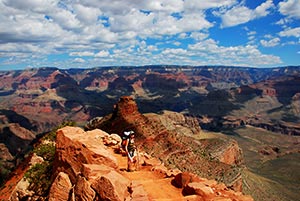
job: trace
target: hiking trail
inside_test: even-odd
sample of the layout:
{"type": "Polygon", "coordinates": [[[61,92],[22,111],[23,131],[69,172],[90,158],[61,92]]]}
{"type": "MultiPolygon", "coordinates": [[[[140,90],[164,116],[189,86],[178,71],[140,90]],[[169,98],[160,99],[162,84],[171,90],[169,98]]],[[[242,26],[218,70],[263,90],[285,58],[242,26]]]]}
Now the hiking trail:
{"type": "Polygon", "coordinates": [[[126,172],[127,166],[127,157],[120,154],[117,154],[112,151],[112,153],[117,159],[120,171],[123,176],[127,178],[133,183],[137,183],[142,185],[144,189],[148,194],[149,200],[160,201],[181,201],[186,200],[182,193],[182,189],[176,187],[171,184],[173,178],[167,178],[157,172],[151,170],[152,166],[139,166],[139,170],[131,172],[126,172]]]}

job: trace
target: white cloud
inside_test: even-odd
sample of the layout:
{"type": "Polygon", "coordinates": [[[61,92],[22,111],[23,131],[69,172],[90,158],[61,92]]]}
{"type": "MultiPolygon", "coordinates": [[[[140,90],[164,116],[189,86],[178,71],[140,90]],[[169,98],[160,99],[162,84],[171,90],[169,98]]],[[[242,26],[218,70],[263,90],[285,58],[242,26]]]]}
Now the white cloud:
{"type": "Polygon", "coordinates": [[[293,36],[294,37],[300,37],[300,27],[295,27],[297,28],[289,28],[283,31],[279,32],[279,35],[282,37],[289,37],[293,36]]]}
{"type": "Polygon", "coordinates": [[[256,35],[258,33],[255,31],[250,31],[246,33],[248,34],[246,35],[251,36],[256,35]]]}
{"type": "Polygon", "coordinates": [[[263,3],[257,7],[255,8],[254,13],[254,18],[257,18],[265,16],[269,14],[270,12],[269,10],[275,7],[273,3],[273,0],[267,0],[267,1],[263,3]]]}
{"type": "Polygon", "coordinates": [[[76,29],[80,29],[82,25],[81,25],[79,20],[76,18],[75,14],[68,10],[62,9],[57,9],[57,11],[51,14],[50,17],[54,19],[52,20],[59,25],[64,29],[69,30],[76,29]]]}
{"type": "Polygon", "coordinates": [[[187,10],[200,10],[212,8],[215,8],[227,6],[231,6],[235,4],[236,4],[237,1],[235,0],[214,0],[204,1],[194,0],[190,0],[188,1],[184,1],[184,5],[187,10]]]}
{"type": "Polygon", "coordinates": [[[155,33],[162,35],[170,35],[179,34],[185,32],[189,32],[207,29],[213,26],[211,23],[206,20],[204,14],[202,13],[187,13],[189,14],[184,14],[183,13],[182,18],[178,19],[172,16],[168,15],[163,15],[161,14],[154,18],[155,22],[153,28],[152,26],[152,30],[155,33]]]}
{"type": "Polygon", "coordinates": [[[232,9],[227,12],[221,17],[222,19],[222,24],[224,27],[228,27],[237,25],[245,23],[253,19],[252,11],[248,8],[243,6],[239,6],[232,9]]]}
{"type": "Polygon", "coordinates": [[[272,0],[267,0],[267,1],[263,3],[257,7],[253,10],[252,10],[245,6],[241,5],[241,4],[236,6],[229,10],[225,11],[224,15],[220,14],[222,21],[222,26],[225,27],[229,27],[234,26],[245,23],[258,18],[263,17],[269,14],[269,10],[273,8],[274,8],[274,3],[273,5],[272,0]]]}
{"type": "Polygon", "coordinates": [[[279,10],[282,14],[292,18],[300,19],[300,0],[286,0],[279,3],[279,10]]]}
{"type": "Polygon", "coordinates": [[[171,49],[170,48],[166,49],[163,51],[162,52],[163,55],[173,55],[171,54],[178,55],[185,55],[187,54],[187,50],[179,48],[175,49],[171,49]]]}
{"type": "Polygon", "coordinates": [[[72,52],[68,54],[71,56],[77,56],[81,57],[86,56],[94,56],[94,52],[86,51],[82,52],[72,52]]]}
{"type": "Polygon", "coordinates": [[[157,47],[153,45],[149,45],[148,47],[147,45],[147,51],[154,52],[152,51],[156,51],[159,49],[157,47]]]}
{"type": "Polygon", "coordinates": [[[148,14],[143,13],[136,9],[132,9],[129,13],[117,15],[110,17],[109,21],[111,24],[111,30],[114,32],[134,31],[146,32],[145,31],[145,27],[149,35],[149,28],[151,27],[154,16],[153,14],[148,14]]]}
{"type": "MultiPolygon", "coordinates": [[[[21,10],[29,10],[34,11],[39,13],[43,13],[49,11],[47,10],[55,8],[59,1],[60,0],[50,0],[46,1],[42,0],[30,0],[26,1],[18,0],[3,0],[3,4],[9,7],[21,10]]],[[[1,13],[3,11],[2,9],[1,13]]]]}
{"type": "Polygon", "coordinates": [[[87,25],[90,25],[96,23],[98,19],[98,16],[101,15],[101,12],[99,8],[93,7],[87,7],[80,4],[75,4],[73,7],[75,11],[76,15],[76,19],[77,18],[83,23],[87,25]]]}
{"type": "Polygon", "coordinates": [[[272,55],[267,55],[262,53],[258,50],[256,46],[251,45],[241,46],[231,46],[227,47],[223,46],[219,46],[217,42],[211,39],[207,39],[209,40],[202,41],[192,45],[189,45],[189,50],[193,52],[196,55],[200,55],[206,58],[213,58],[213,63],[225,64],[229,64],[228,61],[230,61],[230,65],[246,65],[251,66],[256,65],[254,66],[267,65],[283,63],[279,57],[272,55]]]}
{"type": "Polygon", "coordinates": [[[280,41],[280,38],[276,38],[278,37],[274,38],[270,40],[266,41],[268,40],[260,40],[260,43],[265,47],[273,47],[279,45],[280,41]]]}
{"type": "MultiPolygon", "coordinates": [[[[161,63],[204,64],[216,63],[233,64],[237,62],[241,64],[252,64],[251,58],[239,53],[248,50],[248,55],[268,58],[266,62],[274,63],[282,61],[275,55],[272,61],[272,55],[265,55],[260,52],[255,45],[247,47],[242,45],[238,46],[226,47],[219,44],[214,40],[209,36],[220,22],[208,14],[215,13],[222,19],[223,27],[235,26],[267,15],[273,6],[272,1],[267,0],[254,9],[250,9],[243,5],[244,0],[240,3],[236,0],[212,0],[208,1],[190,0],[73,0],[27,0],[0,0],[0,54],[6,61],[25,62],[35,65],[51,65],[46,56],[53,53],[66,55],[70,58],[64,62],[60,60],[52,64],[60,66],[69,64],[76,66],[83,62],[87,65],[112,64],[154,64],[161,63]]],[[[285,31],[280,32],[280,36],[299,36],[299,30],[285,27],[285,31]]],[[[247,35],[254,45],[255,38],[260,33],[247,31],[247,35]]],[[[284,4],[280,4],[281,12],[289,16],[285,10],[291,0],[287,0],[284,4]]],[[[260,43],[269,46],[277,41],[266,39],[260,43]]]]}
{"type": "Polygon", "coordinates": [[[183,10],[184,1],[180,0],[155,0],[147,1],[143,0],[147,3],[145,3],[145,8],[150,10],[157,11],[161,12],[161,11],[170,13],[171,12],[179,12],[183,10]]]}
{"type": "Polygon", "coordinates": [[[103,51],[99,51],[96,55],[95,53],[95,57],[108,57],[109,56],[109,52],[104,50],[101,50],[103,51]]]}
{"type": "Polygon", "coordinates": [[[277,25],[279,25],[283,27],[283,28],[287,28],[289,25],[293,23],[293,19],[288,17],[284,17],[286,18],[282,18],[276,22],[274,23],[277,25]]]}
{"type": "Polygon", "coordinates": [[[75,63],[85,63],[85,60],[81,58],[76,58],[72,61],[75,63]]]}

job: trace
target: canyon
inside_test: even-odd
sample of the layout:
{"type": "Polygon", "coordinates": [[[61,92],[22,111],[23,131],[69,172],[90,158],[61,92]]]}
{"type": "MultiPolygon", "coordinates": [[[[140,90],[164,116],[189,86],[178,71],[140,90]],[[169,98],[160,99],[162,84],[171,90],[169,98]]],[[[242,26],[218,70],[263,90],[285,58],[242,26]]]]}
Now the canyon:
{"type": "MultiPolygon", "coordinates": [[[[150,156],[142,150],[139,150],[139,165],[138,170],[131,172],[126,172],[127,164],[127,157],[117,153],[121,142],[121,137],[115,134],[109,134],[101,130],[97,129],[85,132],[83,129],[76,127],[65,127],[57,131],[56,148],[55,157],[53,167],[52,183],[47,197],[43,197],[39,196],[29,188],[30,185],[26,179],[20,180],[11,191],[4,191],[7,189],[2,189],[0,199],[15,200],[29,199],[34,200],[110,200],[114,201],[123,200],[171,200],[175,201],[194,200],[227,200],[252,201],[251,196],[242,194],[240,191],[235,191],[226,187],[223,183],[218,182],[214,180],[203,178],[189,172],[181,172],[180,170],[167,168],[164,163],[157,159],[150,156]]],[[[42,162],[32,157],[31,162],[35,161],[35,164],[42,162]]]]}
{"type": "Polygon", "coordinates": [[[20,164],[22,160],[37,141],[54,127],[64,122],[76,122],[78,126],[88,128],[87,123],[92,128],[102,121],[101,129],[107,132],[122,133],[122,129],[135,128],[141,134],[140,139],[144,146],[145,151],[162,160],[169,167],[175,167],[223,182],[230,188],[239,188],[238,183],[244,183],[243,190],[258,200],[262,197],[267,201],[279,196],[274,189],[280,189],[283,193],[282,200],[294,200],[299,186],[294,181],[299,175],[289,176],[300,166],[298,158],[299,151],[300,115],[300,67],[294,66],[261,69],[257,68],[221,66],[148,66],[128,67],[106,67],[87,69],[63,69],[48,67],[15,71],[0,71],[0,150],[1,183],[7,178],[8,173],[20,164]],[[118,115],[115,111],[120,98],[126,96],[132,97],[126,103],[134,101],[137,106],[130,107],[118,115]],[[276,168],[291,161],[296,161],[290,168],[284,168],[286,178],[276,177],[276,168]],[[190,167],[188,160],[199,160],[203,167],[190,167]],[[261,182],[261,190],[252,192],[255,187],[253,177],[261,182]],[[206,161],[218,161],[222,166],[212,165],[206,161]],[[275,181],[276,185],[265,182],[264,178],[275,181]],[[132,114],[126,118],[119,118],[124,114],[132,114]],[[186,159],[186,154],[192,158],[186,159]]]}

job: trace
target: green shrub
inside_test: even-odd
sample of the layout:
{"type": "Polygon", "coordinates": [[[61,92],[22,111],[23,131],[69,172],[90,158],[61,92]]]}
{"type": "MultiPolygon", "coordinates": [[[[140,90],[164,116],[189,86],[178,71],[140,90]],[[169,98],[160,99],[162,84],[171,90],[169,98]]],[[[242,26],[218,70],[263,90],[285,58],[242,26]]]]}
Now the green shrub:
{"type": "Polygon", "coordinates": [[[56,141],[56,132],[57,130],[66,126],[73,126],[77,125],[73,122],[65,122],[55,128],[49,133],[43,137],[43,140],[47,140],[51,142],[47,143],[41,143],[37,146],[34,148],[33,152],[44,159],[44,163],[39,163],[31,167],[25,174],[25,179],[27,179],[30,184],[29,186],[29,190],[35,191],[35,195],[42,196],[44,197],[47,196],[51,186],[52,182],[51,178],[52,174],[53,160],[54,162],[55,152],[55,143],[51,143],[56,141]]]}
{"type": "Polygon", "coordinates": [[[55,145],[51,143],[46,143],[48,144],[41,144],[38,146],[34,148],[33,152],[37,154],[38,156],[43,157],[44,160],[48,161],[52,161],[54,160],[55,150],[55,145]]]}
{"type": "Polygon", "coordinates": [[[11,172],[9,168],[4,165],[2,160],[0,160],[0,185],[1,183],[0,187],[1,187],[3,183],[10,173],[11,172]]]}
{"type": "Polygon", "coordinates": [[[44,161],[43,163],[38,163],[31,167],[25,174],[25,179],[26,179],[30,182],[29,189],[34,191],[36,195],[42,196],[46,196],[50,190],[51,182],[52,165],[50,165],[48,161],[44,161]]]}

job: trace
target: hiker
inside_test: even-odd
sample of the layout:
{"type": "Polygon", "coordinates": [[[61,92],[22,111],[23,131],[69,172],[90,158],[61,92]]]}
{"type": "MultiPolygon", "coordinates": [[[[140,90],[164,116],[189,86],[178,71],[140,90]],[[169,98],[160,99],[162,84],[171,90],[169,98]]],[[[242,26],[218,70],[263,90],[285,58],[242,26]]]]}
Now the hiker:
{"type": "Polygon", "coordinates": [[[126,156],[127,155],[126,150],[126,148],[125,148],[129,137],[131,133],[132,134],[135,132],[133,131],[124,131],[123,134],[122,138],[121,149],[120,148],[122,155],[126,156]]]}
{"type": "Polygon", "coordinates": [[[134,140],[135,136],[134,137],[134,132],[132,132],[129,136],[128,140],[126,142],[125,148],[128,159],[128,166],[127,170],[130,171],[134,171],[136,169],[137,157],[137,151],[134,140]]]}

